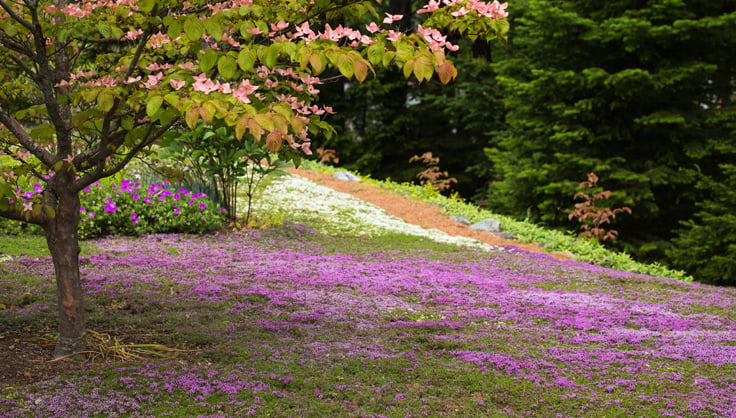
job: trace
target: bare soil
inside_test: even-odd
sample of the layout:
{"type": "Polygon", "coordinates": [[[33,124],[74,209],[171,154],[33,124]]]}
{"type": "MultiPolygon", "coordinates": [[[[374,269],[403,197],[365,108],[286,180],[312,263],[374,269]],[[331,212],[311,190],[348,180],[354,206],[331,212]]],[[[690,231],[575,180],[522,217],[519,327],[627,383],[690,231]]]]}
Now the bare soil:
{"type": "MultiPolygon", "coordinates": [[[[452,236],[462,236],[472,238],[485,243],[498,246],[514,246],[527,251],[538,252],[544,252],[540,245],[533,243],[521,243],[517,241],[506,239],[496,234],[475,230],[464,224],[451,220],[448,216],[441,214],[441,208],[404,196],[395,194],[385,189],[363,183],[341,180],[324,173],[301,169],[292,169],[290,171],[317,183],[341,192],[345,193],[383,208],[386,212],[403,220],[408,223],[440,230],[452,236]]],[[[553,257],[560,259],[571,259],[570,254],[547,252],[553,257]]]]}

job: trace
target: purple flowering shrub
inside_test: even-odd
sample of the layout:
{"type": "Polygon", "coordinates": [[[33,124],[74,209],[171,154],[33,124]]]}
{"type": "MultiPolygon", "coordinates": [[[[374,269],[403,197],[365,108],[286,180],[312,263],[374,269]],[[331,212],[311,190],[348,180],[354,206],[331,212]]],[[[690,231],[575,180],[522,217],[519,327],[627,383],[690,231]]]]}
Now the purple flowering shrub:
{"type": "Polygon", "coordinates": [[[85,188],[81,196],[82,203],[79,236],[83,239],[107,235],[138,235],[152,233],[202,233],[214,230],[222,226],[225,218],[223,211],[202,193],[192,193],[183,189],[175,189],[167,182],[151,184],[145,187],[138,182],[122,180],[107,186],[97,183],[85,188]]]}

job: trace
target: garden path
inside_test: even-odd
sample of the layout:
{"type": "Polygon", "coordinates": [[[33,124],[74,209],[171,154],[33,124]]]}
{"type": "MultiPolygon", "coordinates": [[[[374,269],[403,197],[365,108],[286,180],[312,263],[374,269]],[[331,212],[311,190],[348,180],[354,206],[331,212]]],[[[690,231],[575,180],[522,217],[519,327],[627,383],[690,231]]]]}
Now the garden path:
{"type": "MultiPolygon", "coordinates": [[[[465,236],[491,245],[502,246],[512,245],[527,251],[538,252],[545,252],[541,246],[535,243],[521,243],[517,241],[506,239],[492,233],[475,230],[466,225],[452,220],[447,216],[442,214],[440,208],[405,196],[399,195],[378,187],[363,183],[341,180],[321,172],[299,168],[288,170],[294,173],[324,186],[353,196],[382,208],[388,213],[403,220],[408,223],[421,226],[425,228],[434,228],[453,236],[465,236]]],[[[566,260],[574,258],[569,254],[554,252],[546,252],[554,258],[566,260]]]]}

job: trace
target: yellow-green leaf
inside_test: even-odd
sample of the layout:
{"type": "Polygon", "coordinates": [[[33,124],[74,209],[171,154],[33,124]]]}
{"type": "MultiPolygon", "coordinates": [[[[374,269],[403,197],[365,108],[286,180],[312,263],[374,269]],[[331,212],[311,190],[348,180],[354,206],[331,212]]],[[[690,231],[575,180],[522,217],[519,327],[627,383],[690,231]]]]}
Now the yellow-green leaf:
{"type": "Polygon", "coordinates": [[[190,129],[194,129],[196,127],[199,117],[198,109],[194,108],[193,108],[189,110],[188,110],[185,117],[185,121],[187,125],[190,129]]]}
{"type": "Polygon", "coordinates": [[[177,94],[173,93],[169,93],[164,96],[164,100],[173,107],[177,106],[179,101],[179,97],[177,94]]]}
{"type": "Polygon", "coordinates": [[[354,74],[357,80],[361,83],[366,79],[368,72],[368,66],[365,61],[361,60],[362,61],[356,61],[354,65],[354,74]]]}
{"type": "Polygon", "coordinates": [[[223,31],[221,22],[217,21],[214,19],[208,19],[204,21],[204,27],[207,33],[211,35],[215,40],[220,41],[223,35],[223,31]]]}
{"type": "Polygon", "coordinates": [[[280,115],[284,116],[286,118],[290,118],[292,114],[291,106],[285,103],[278,103],[276,104],[271,106],[271,109],[280,115]]]}
{"type": "Polygon", "coordinates": [[[248,126],[248,121],[249,119],[244,116],[239,119],[238,120],[235,125],[235,133],[237,140],[241,140],[244,135],[246,130],[248,126]]]}
{"type": "Polygon", "coordinates": [[[402,41],[397,47],[397,59],[400,61],[407,61],[413,56],[414,52],[414,48],[410,45],[402,41]]]}
{"type": "Polygon", "coordinates": [[[383,61],[382,63],[384,67],[388,67],[391,63],[395,57],[396,53],[392,51],[388,51],[384,53],[383,57],[383,61]]]}
{"type": "Polygon", "coordinates": [[[114,104],[114,97],[108,90],[103,90],[98,94],[97,98],[97,102],[98,108],[104,112],[107,112],[111,110],[114,104]]]}
{"type": "Polygon", "coordinates": [[[261,113],[263,114],[258,114],[254,117],[255,119],[261,127],[270,132],[274,131],[275,127],[273,122],[272,115],[268,114],[265,114],[261,113]]]}
{"type": "Polygon", "coordinates": [[[291,117],[290,122],[292,128],[295,133],[300,133],[306,126],[305,122],[300,118],[302,117],[296,116],[296,115],[291,117]]]}
{"type": "Polygon", "coordinates": [[[424,80],[429,81],[431,78],[434,71],[434,67],[430,56],[422,55],[416,59],[416,61],[414,64],[414,72],[417,78],[420,82],[424,80]]]}
{"type": "Polygon", "coordinates": [[[342,75],[349,79],[353,76],[354,72],[354,64],[352,60],[346,55],[339,55],[337,58],[337,65],[338,69],[342,75]]]}
{"type": "Polygon", "coordinates": [[[288,132],[288,119],[285,117],[279,114],[274,114],[272,118],[272,120],[274,124],[274,131],[287,132],[288,132]]]}
{"type": "Polygon", "coordinates": [[[410,61],[406,61],[403,67],[403,73],[406,78],[408,78],[411,76],[413,69],[414,71],[414,66],[415,60],[408,60],[410,61]]]}
{"type": "Polygon", "coordinates": [[[312,56],[313,55],[308,53],[303,55],[302,56],[300,59],[300,68],[301,70],[305,70],[309,63],[309,61],[312,56]]]}
{"type": "Polygon", "coordinates": [[[259,140],[263,134],[263,129],[256,120],[257,119],[252,118],[248,120],[248,128],[251,135],[257,140],[259,140]]]}
{"type": "Polygon", "coordinates": [[[213,118],[214,114],[213,109],[209,106],[203,106],[198,109],[199,116],[200,115],[201,116],[203,121],[207,124],[210,124],[213,118]]]}
{"type": "Polygon", "coordinates": [[[318,54],[312,54],[309,59],[309,62],[315,72],[315,74],[319,74],[323,72],[325,68],[325,59],[322,55],[318,54]]]}

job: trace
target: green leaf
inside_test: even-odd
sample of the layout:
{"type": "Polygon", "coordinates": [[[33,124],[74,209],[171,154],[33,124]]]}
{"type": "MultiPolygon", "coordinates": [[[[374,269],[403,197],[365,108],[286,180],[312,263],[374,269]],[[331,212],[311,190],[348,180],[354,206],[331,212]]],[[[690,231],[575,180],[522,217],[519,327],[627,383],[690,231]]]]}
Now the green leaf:
{"type": "Polygon", "coordinates": [[[215,40],[219,41],[222,39],[223,33],[222,24],[218,21],[214,19],[207,19],[204,23],[204,27],[207,33],[211,35],[215,40]]]}
{"type": "Polygon", "coordinates": [[[52,206],[44,204],[43,206],[43,210],[47,218],[52,219],[54,219],[56,214],[54,209],[52,206]]]}
{"type": "Polygon", "coordinates": [[[9,25],[5,28],[3,28],[5,32],[6,36],[7,36],[10,38],[15,37],[15,36],[18,32],[17,33],[17,28],[13,25],[9,25]]]}
{"type": "Polygon", "coordinates": [[[286,54],[292,60],[294,60],[297,52],[297,46],[295,43],[291,42],[281,42],[280,45],[280,51],[282,54],[286,54]]]}
{"type": "MultiPolygon", "coordinates": [[[[5,183],[0,183],[0,198],[4,198],[5,203],[8,203],[7,198],[8,197],[13,196],[12,190],[11,190],[10,186],[5,183]]],[[[7,210],[7,208],[3,209],[0,209],[1,210],[7,210]]],[[[2,200],[0,200],[1,204],[2,200]]]]}
{"type": "Polygon", "coordinates": [[[383,44],[378,42],[371,45],[366,49],[366,53],[369,61],[371,64],[376,65],[382,63],[383,57],[385,52],[383,44]]]}
{"type": "Polygon", "coordinates": [[[173,93],[169,93],[164,96],[164,100],[170,105],[173,107],[177,107],[179,100],[179,96],[176,94],[172,92],[173,93]]]}
{"type": "Polygon", "coordinates": [[[253,67],[257,59],[257,56],[254,50],[249,48],[244,48],[239,52],[237,61],[238,65],[243,72],[249,72],[253,67]]]}
{"type": "Polygon", "coordinates": [[[237,69],[237,65],[236,61],[233,57],[229,56],[223,56],[219,58],[217,63],[218,71],[222,77],[226,79],[230,79],[234,76],[237,69]]]}
{"type": "Polygon", "coordinates": [[[53,138],[56,131],[54,127],[49,123],[44,123],[37,125],[32,128],[29,133],[33,138],[37,138],[41,142],[46,142],[44,140],[49,140],[53,138]]]}
{"type": "Polygon", "coordinates": [[[396,53],[392,51],[388,51],[384,53],[383,57],[383,61],[382,63],[384,67],[388,67],[391,63],[396,55],[396,53]]]}
{"type": "Polygon", "coordinates": [[[159,95],[154,95],[156,96],[149,97],[146,106],[146,112],[149,117],[153,119],[153,117],[160,108],[163,102],[163,97],[159,95]]]}
{"type": "Polygon", "coordinates": [[[186,34],[190,41],[198,41],[201,39],[204,30],[201,22],[197,17],[191,16],[185,20],[184,25],[184,30],[186,34]]]}
{"type": "Polygon", "coordinates": [[[413,56],[414,52],[414,48],[410,45],[405,42],[401,42],[397,47],[396,57],[400,61],[407,61],[413,56]]]}
{"type": "Polygon", "coordinates": [[[176,39],[181,33],[183,29],[183,25],[181,20],[177,19],[172,19],[171,23],[168,26],[167,31],[167,35],[168,35],[170,39],[176,39]]]}
{"type": "Polygon", "coordinates": [[[134,125],[134,123],[132,119],[130,118],[124,118],[121,120],[121,124],[122,128],[129,131],[133,129],[134,125]]]}
{"type": "Polygon", "coordinates": [[[273,44],[269,46],[264,58],[264,64],[269,68],[274,68],[280,53],[280,48],[279,44],[273,44]]]}
{"type": "Polygon", "coordinates": [[[213,68],[216,63],[217,63],[218,55],[216,51],[212,49],[206,49],[200,60],[200,69],[205,72],[206,72],[213,68]]]}
{"type": "Polygon", "coordinates": [[[147,14],[151,12],[155,6],[156,2],[155,0],[139,0],[136,4],[142,12],[147,14]]]}
{"type": "Polygon", "coordinates": [[[103,23],[98,23],[97,27],[101,35],[105,38],[110,38],[112,35],[112,29],[110,25],[103,23]]]}

